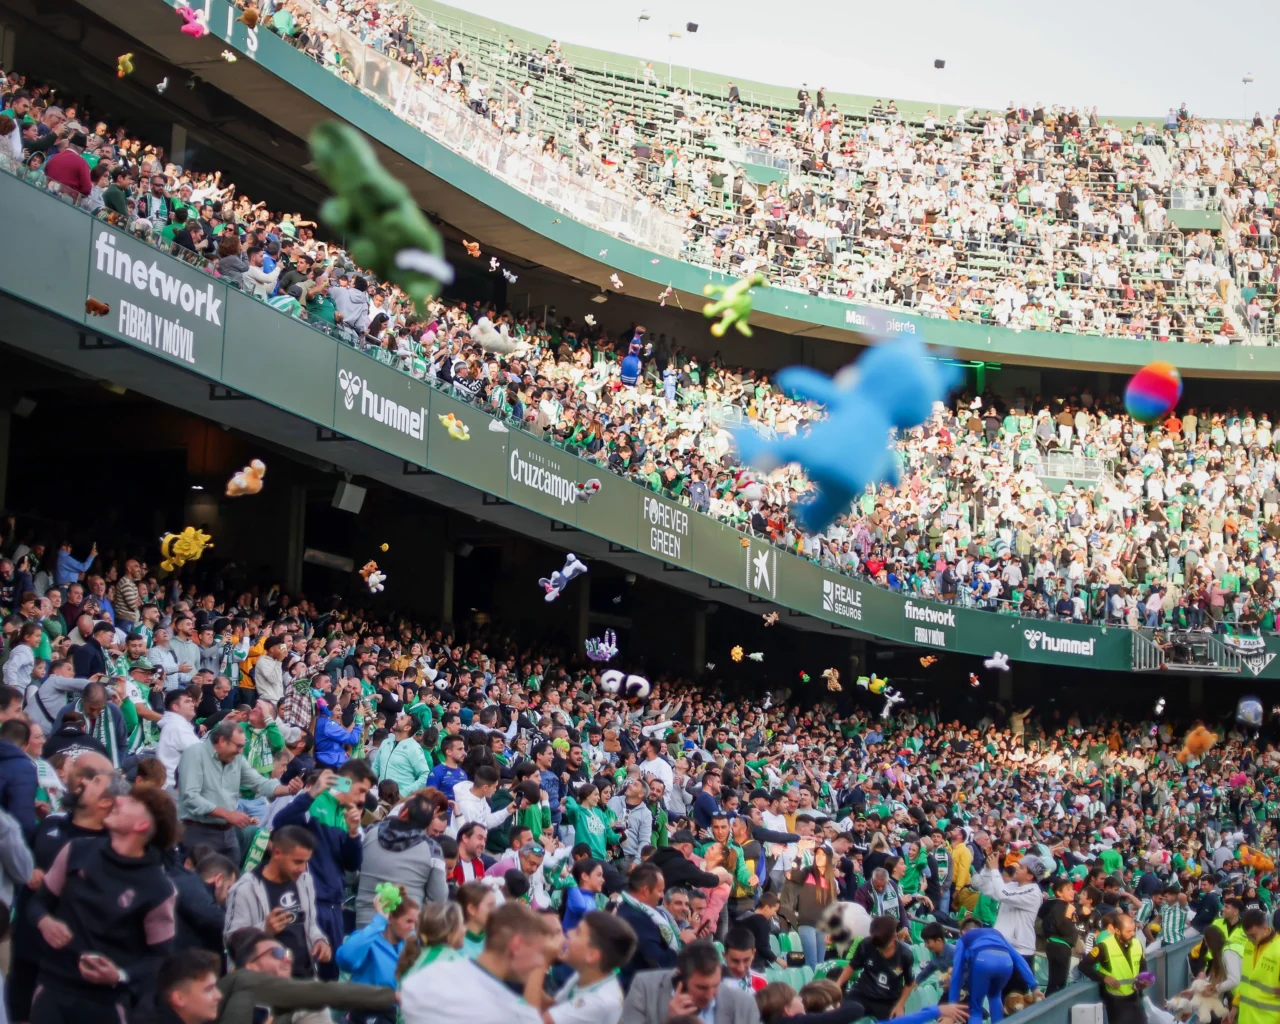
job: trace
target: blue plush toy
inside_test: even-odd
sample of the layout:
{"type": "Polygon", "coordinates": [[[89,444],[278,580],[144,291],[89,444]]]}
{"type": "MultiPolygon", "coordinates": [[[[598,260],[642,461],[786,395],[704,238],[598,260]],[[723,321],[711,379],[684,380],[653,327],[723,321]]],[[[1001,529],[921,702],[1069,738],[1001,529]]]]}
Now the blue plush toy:
{"type": "Polygon", "coordinates": [[[944,399],[958,378],[953,366],[928,359],[923,345],[914,340],[881,343],[831,379],[810,367],[787,367],[775,376],[777,386],[794,396],[825,407],[826,418],[816,421],[808,434],[768,442],[752,430],[735,431],[735,440],[743,462],[767,471],[789,463],[798,463],[819,491],[813,500],[795,506],[796,519],[808,532],[819,532],[850,508],[851,502],[871,483],[899,481],[901,466],[887,440],[890,428],[904,430],[920,425],[929,415],[935,402],[944,399]]]}

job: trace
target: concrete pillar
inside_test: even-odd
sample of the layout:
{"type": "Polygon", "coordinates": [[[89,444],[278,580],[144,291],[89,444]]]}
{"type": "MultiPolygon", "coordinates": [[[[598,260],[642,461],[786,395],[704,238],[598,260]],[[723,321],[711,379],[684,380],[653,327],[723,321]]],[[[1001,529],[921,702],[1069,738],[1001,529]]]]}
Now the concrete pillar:
{"type": "Polygon", "coordinates": [[[704,671],[707,660],[707,612],[705,604],[700,603],[695,607],[692,622],[692,642],[691,646],[692,674],[695,678],[704,671]]]}
{"type": "Polygon", "coordinates": [[[188,140],[187,129],[182,125],[174,123],[171,128],[171,141],[168,160],[185,167],[186,163],[186,153],[188,140]]]}
{"type": "Polygon", "coordinates": [[[288,534],[285,571],[286,585],[291,593],[298,593],[302,588],[302,577],[305,546],[307,490],[303,485],[293,484],[290,488],[288,499],[288,534]]]}
{"type": "Polygon", "coordinates": [[[1189,677],[1188,686],[1188,702],[1190,710],[1194,712],[1200,708],[1204,702],[1204,681],[1202,677],[1197,676],[1189,677]]]}
{"type": "Polygon", "coordinates": [[[9,469],[9,458],[12,414],[8,409],[0,410],[0,508],[6,507],[7,491],[7,477],[9,469]]]}
{"type": "Polygon", "coordinates": [[[591,577],[589,573],[577,579],[581,585],[577,589],[576,645],[578,650],[582,650],[589,635],[590,625],[590,601],[591,577]]]}
{"type": "Polygon", "coordinates": [[[1000,672],[998,679],[998,699],[1003,702],[1011,702],[1014,696],[1013,677],[1013,672],[1000,672]]]}
{"type": "Polygon", "coordinates": [[[441,619],[447,629],[453,626],[455,566],[455,552],[450,548],[445,548],[442,552],[441,585],[441,619]]]}
{"type": "Polygon", "coordinates": [[[10,69],[14,67],[17,34],[15,28],[0,22],[0,66],[10,69]]]}

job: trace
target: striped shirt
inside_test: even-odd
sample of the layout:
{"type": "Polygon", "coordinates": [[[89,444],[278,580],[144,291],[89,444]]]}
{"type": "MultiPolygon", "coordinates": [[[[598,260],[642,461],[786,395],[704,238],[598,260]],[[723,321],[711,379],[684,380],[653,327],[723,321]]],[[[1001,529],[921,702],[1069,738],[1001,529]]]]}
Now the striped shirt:
{"type": "Polygon", "coordinates": [[[1160,909],[1161,933],[1161,947],[1172,945],[1180,941],[1184,938],[1190,912],[1190,908],[1175,902],[1169,902],[1162,905],[1160,909]]]}
{"type": "Polygon", "coordinates": [[[1135,920],[1139,928],[1144,928],[1152,919],[1154,909],[1153,900],[1148,897],[1142,899],[1135,915],[1135,920]]]}

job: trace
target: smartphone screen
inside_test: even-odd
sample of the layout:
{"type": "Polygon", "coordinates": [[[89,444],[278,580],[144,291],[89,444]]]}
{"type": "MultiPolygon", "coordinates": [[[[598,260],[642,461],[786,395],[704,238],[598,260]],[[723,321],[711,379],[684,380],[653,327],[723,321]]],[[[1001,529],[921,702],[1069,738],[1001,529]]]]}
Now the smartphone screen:
{"type": "Polygon", "coordinates": [[[252,1024],[264,1024],[272,1018],[271,1006],[255,1005],[253,1011],[252,1024]]]}
{"type": "Polygon", "coordinates": [[[345,794],[351,792],[352,783],[351,778],[339,776],[334,782],[331,788],[333,792],[345,794]]]}

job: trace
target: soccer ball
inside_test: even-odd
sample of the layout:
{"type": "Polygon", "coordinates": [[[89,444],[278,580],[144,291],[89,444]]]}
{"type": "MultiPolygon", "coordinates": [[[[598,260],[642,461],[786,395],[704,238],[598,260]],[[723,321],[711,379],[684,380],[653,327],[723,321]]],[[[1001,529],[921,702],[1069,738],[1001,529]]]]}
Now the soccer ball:
{"type": "Polygon", "coordinates": [[[842,958],[846,956],[851,946],[858,940],[864,939],[869,935],[871,918],[867,910],[859,904],[848,902],[839,902],[828,906],[822,915],[819,925],[820,930],[826,933],[842,958]]]}

